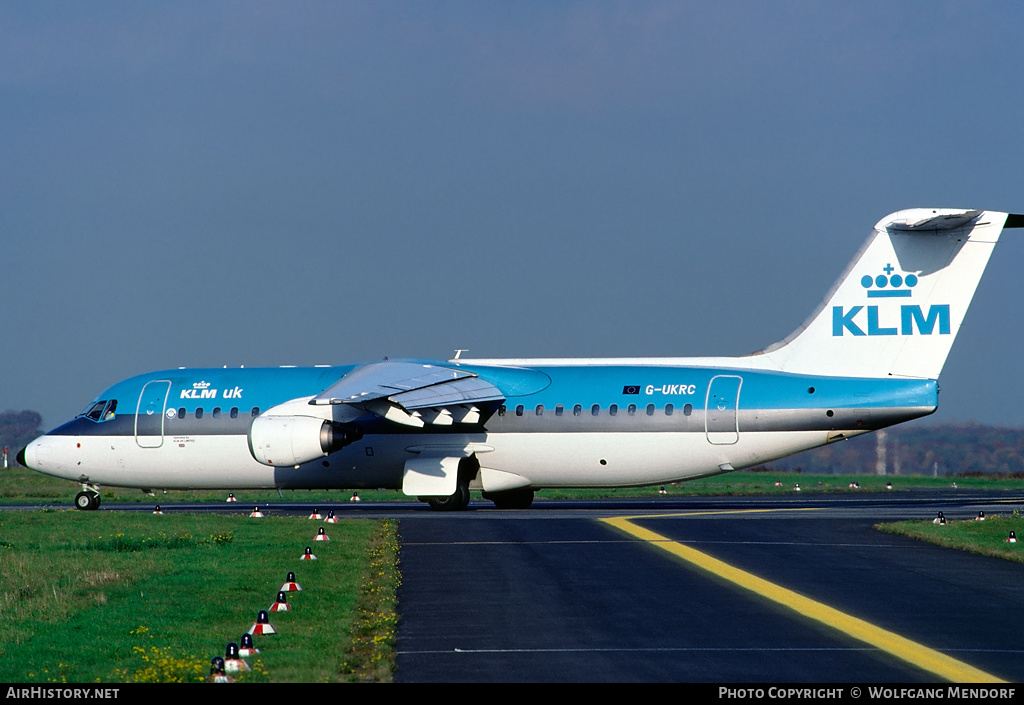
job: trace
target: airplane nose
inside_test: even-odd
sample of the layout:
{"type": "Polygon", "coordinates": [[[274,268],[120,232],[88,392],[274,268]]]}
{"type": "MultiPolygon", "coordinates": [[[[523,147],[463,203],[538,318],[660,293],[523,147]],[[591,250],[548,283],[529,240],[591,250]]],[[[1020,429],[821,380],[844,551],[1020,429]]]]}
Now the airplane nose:
{"type": "Polygon", "coordinates": [[[28,467],[25,460],[25,453],[26,447],[22,447],[16,454],[16,460],[18,464],[24,467],[28,467]]]}

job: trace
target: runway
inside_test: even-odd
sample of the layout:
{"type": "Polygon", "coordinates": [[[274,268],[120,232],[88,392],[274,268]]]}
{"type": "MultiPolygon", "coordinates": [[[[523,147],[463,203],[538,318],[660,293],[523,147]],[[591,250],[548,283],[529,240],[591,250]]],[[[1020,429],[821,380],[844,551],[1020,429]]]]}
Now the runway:
{"type": "Polygon", "coordinates": [[[948,518],[971,518],[983,509],[988,515],[1021,507],[1019,497],[912,493],[902,496],[820,497],[804,500],[712,498],[677,501],[660,512],[652,501],[629,522],[661,537],[653,543],[606,523],[615,512],[591,502],[577,513],[543,505],[525,512],[472,511],[459,515],[412,513],[400,517],[402,549],[397,681],[558,682],[869,683],[1024,680],[1024,565],[949,550],[876,531],[873,523],[901,518],[930,518],[940,509],[948,518]],[[671,542],[763,582],[756,587],[741,584],[664,549],[671,542]],[[782,599],[767,593],[781,589],[782,599]]]}

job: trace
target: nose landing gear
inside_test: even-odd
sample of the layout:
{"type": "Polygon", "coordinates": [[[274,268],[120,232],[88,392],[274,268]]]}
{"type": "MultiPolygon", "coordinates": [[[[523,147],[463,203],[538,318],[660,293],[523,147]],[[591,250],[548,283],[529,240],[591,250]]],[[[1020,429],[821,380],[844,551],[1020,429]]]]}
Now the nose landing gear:
{"type": "Polygon", "coordinates": [[[99,487],[95,485],[88,485],[83,483],[83,490],[76,495],[74,501],[76,508],[80,510],[96,510],[100,507],[101,501],[99,487]]]}

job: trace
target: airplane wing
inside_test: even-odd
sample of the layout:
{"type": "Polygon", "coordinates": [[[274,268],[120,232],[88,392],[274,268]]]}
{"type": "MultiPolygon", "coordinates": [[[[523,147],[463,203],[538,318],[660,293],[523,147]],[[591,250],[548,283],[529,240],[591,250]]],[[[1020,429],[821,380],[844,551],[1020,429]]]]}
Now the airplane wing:
{"type": "Polygon", "coordinates": [[[315,405],[344,404],[366,410],[400,424],[421,427],[427,424],[448,425],[455,423],[478,423],[481,419],[481,405],[502,402],[506,398],[499,389],[470,371],[423,363],[396,361],[385,361],[360,365],[309,401],[315,405]]]}

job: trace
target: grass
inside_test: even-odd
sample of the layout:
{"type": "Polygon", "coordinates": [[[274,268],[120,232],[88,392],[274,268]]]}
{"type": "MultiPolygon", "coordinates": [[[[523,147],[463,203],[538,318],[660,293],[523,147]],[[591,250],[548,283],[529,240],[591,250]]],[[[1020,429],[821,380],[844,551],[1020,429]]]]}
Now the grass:
{"type": "Polygon", "coordinates": [[[984,521],[973,520],[949,521],[944,525],[918,521],[912,521],[878,524],[874,527],[888,533],[903,535],[945,547],[1024,563],[1024,533],[1024,520],[1015,510],[1012,515],[1003,515],[987,517],[984,521]],[[1011,543],[1007,541],[1011,530],[1021,537],[1017,543],[1011,543]]]}
{"type": "Polygon", "coordinates": [[[246,516],[99,513],[71,511],[0,512],[0,624],[0,682],[43,683],[203,681],[214,656],[223,656],[227,642],[237,642],[256,620],[258,610],[269,608],[289,571],[295,571],[304,591],[289,596],[292,611],[271,613],[278,635],[253,637],[261,653],[248,661],[254,670],[240,679],[259,682],[328,682],[352,680],[389,680],[394,667],[395,595],[398,582],[396,526],[394,521],[349,520],[326,527],[332,542],[312,542],[320,523],[288,516],[251,519],[246,516]],[[318,561],[299,561],[306,545],[313,545],[318,561]]]}
{"type": "MultiPolygon", "coordinates": [[[[959,489],[983,488],[991,490],[1024,491],[1024,479],[997,477],[946,477],[806,474],[800,473],[764,471],[736,471],[690,481],[664,485],[665,493],[670,496],[792,495],[795,491],[795,485],[799,484],[802,493],[815,492],[839,493],[860,492],[899,492],[924,489],[951,489],[954,481],[959,489]],[[850,488],[851,483],[857,483],[858,487],[850,488]]],[[[554,498],[584,498],[653,496],[660,494],[660,486],[641,488],[579,490],[543,490],[536,496],[554,498]]]]}

